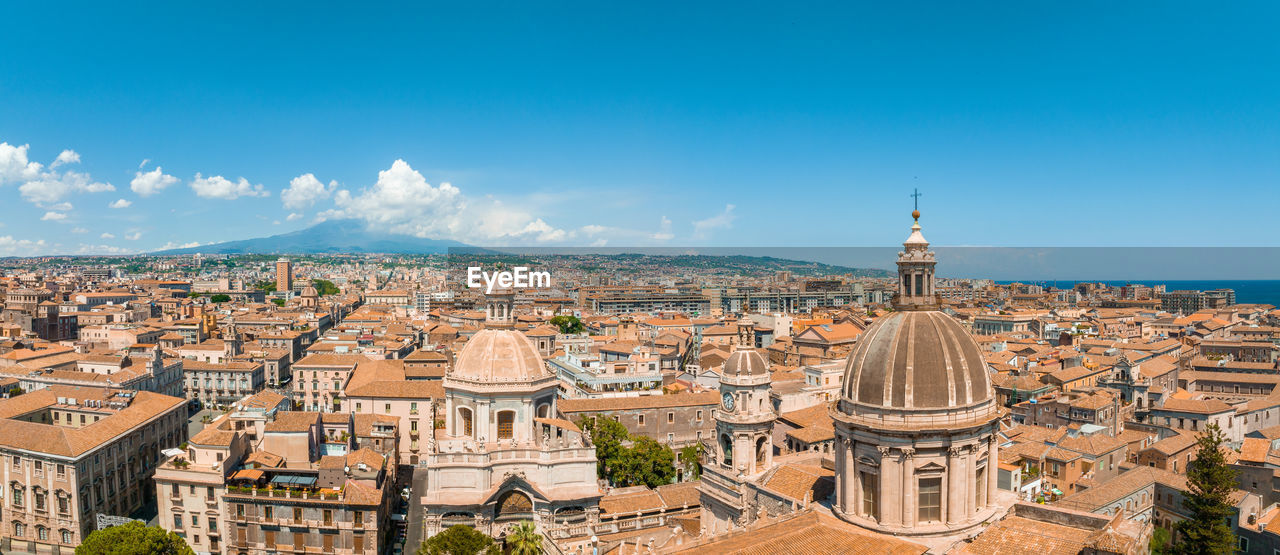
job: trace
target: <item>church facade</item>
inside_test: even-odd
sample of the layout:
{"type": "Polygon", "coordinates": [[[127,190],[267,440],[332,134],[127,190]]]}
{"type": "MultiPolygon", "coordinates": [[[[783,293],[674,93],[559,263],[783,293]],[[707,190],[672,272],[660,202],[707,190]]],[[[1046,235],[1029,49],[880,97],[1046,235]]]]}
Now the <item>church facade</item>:
{"type": "Polygon", "coordinates": [[[455,524],[468,525],[499,539],[518,522],[531,521],[552,540],[588,536],[599,518],[600,489],[596,480],[596,450],[576,425],[558,417],[556,406],[558,379],[547,369],[535,345],[525,335],[510,328],[512,317],[510,296],[499,295],[489,301],[486,329],[475,334],[460,352],[451,370],[442,378],[445,392],[444,427],[430,436],[421,466],[427,469],[427,491],[419,501],[426,507],[424,535],[431,536],[455,524]]]}

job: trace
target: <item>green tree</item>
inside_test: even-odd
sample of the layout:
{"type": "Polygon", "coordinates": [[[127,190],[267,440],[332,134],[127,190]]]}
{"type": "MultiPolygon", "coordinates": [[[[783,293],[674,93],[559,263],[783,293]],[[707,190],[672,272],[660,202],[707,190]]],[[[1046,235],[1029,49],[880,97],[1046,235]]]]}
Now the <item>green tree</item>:
{"type": "Polygon", "coordinates": [[[276,306],[281,307],[285,306],[286,302],[284,299],[280,299],[276,298],[278,299],[271,299],[271,302],[276,305],[276,306]]]}
{"type": "Polygon", "coordinates": [[[1222,447],[1226,439],[1220,428],[1215,424],[1210,424],[1198,438],[1196,458],[1187,465],[1188,494],[1183,498],[1183,505],[1190,517],[1177,523],[1176,528],[1179,538],[1173,545],[1174,554],[1208,554],[1231,553],[1236,547],[1235,536],[1228,522],[1234,511],[1229,497],[1236,487],[1236,472],[1226,462],[1222,447]]]}
{"type": "Polygon", "coordinates": [[[627,486],[636,485],[645,485],[652,488],[671,483],[675,474],[674,453],[670,448],[649,437],[643,436],[634,436],[632,446],[624,451],[615,472],[614,481],[627,486]]]}
{"type": "Polygon", "coordinates": [[[215,294],[210,297],[210,301],[214,303],[222,303],[227,302],[231,300],[231,296],[224,294],[215,294]]]}
{"type": "Polygon", "coordinates": [[[617,421],[607,418],[597,418],[580,421],[580,427],[591,434],[592,443],[596,449],[599,477],[618,487],[645,485],[652,487],[670,483],[675,475],[674,452],[668,447],[646,436],[633,436],[617,421]]]}
{"type": "Polygon", "coordinates": [[[586,332],[585,326],[577,316],[567,315],[559,315],[550,319],[549,323],[559,328],[560,333],[565,334],[576,334],[586,332]]]}
{"type": "Polygon", "coordinates": [[[681,459],[689,475],[688,480],[699,480],[701,475],[701,465],[702,445],[699,443],[684,447],[681,451],[681,459]]]}
{"type": "Polygon", "coordinates": [[[202,294],[198,292],[188,292],[188,298],[197,298],[201,296],[202,296],[202,294]]]}
{"type": "Polygon", "coordinates": [[[277,291],[277,285],[275,281],[271,280],[267,280],[263,279],[253,283],[252,286],[253,289],[260,290],[268,293],[277,291]]]}
{"type": "Polygon", "coordinates": [[[149,527],[136,520],[125,524],[91,532],[74,551],[78,555],[194,555],[193,551],[180,536],[173,532],[168,532],[158,527],[149,527]]]}
{"type": "Polygon", "coordinates": [[[339,294],[342,291],[331,281],[323,279],[313,279],[312,282],[313,287],[317,290],[318,295],[322,296],[339,294]]]}
{"type": "Polygon", "coordinates": [[[501,551],[492,538],[468,526],[462,525],[454,525],[425,541],[417,551],[417,555],[475,555],[483,553],[487,555],[499,555],[501,551]]]}
{"type": "Polygon", "coordinates": [[[629,435],[625,427],[618,422],[611,419],[602,418],[585,419],[579,423],[580,428],[589,433],[596,450],[598,465],[598,477],[608,479],[611,472],[610,468],[620,457],[625,447],[623,442],[627,440],[629,435]]]}
{"type": "Polygon", "coordinates": [[[512,531],[505,537],[505,543],[509,554],[514,555],[537,555],[541,553],[542,536],[538,534],[535,524],[531,521],[522,521],[516,525],[512,531]]]}
{"type": "Polygon", "coordinates": [[[1159,527],[1155,527],[1149,545],[1150,551],[1152,555],[1169,555],[1173,552],[1170,549],[1170,533],[1167,529],[1159,527]]]}

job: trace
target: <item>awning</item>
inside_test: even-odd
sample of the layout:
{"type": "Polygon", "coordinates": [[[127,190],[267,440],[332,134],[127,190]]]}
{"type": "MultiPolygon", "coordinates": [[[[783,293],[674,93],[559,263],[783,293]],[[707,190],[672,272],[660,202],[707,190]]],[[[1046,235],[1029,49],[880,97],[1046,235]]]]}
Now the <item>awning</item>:
{"type": "Polygon", "coordinates": [[[313,476],[283,475],[277,475],[272,477],[270,483],[282,486],[312,486],[316,483],[317,478],[313,476]]]}
{"type": "Polygon", "coordinates": [[[1054,495],[1063,495],[1063,492],[1056,488],[1052,488],[1051,491],[1054,495]]]}
{"type": "Polygon", "coordinates": [[[244,480],[255,481],[261,478],[264,474],[262,470],[248,469],[243,469],[236,472],[232,475],[231,479],[236,480],[244,480]]]}

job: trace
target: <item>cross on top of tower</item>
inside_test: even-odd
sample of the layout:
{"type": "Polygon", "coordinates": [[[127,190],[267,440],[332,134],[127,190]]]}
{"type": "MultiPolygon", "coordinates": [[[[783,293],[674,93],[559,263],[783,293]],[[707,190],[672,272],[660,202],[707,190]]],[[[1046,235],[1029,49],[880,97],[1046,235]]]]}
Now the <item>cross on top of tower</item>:
{"type": "Polygon", "coordinates": [[[919,197],[923,195],[918,191],[917,187],[910,196],[913,197],[914,205],[914,209],[912,215],[915,220],[919,220],[920,214],[918,208],[919,197]]]}

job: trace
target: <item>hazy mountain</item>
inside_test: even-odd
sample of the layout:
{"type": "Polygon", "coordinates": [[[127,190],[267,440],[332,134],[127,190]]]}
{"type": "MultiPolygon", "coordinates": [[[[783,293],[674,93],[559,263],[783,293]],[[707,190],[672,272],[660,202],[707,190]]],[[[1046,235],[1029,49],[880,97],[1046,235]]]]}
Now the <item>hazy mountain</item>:
{"type": "Polygon", "coordinates": [[[217,243],[195,247],[163,250],[153,253],[165,255],[201,253],[210,254],[268,254],[279,253],[302,254],[329,253],[374,253],[419,254],[444,253],[451,247],[462,247],[467,245],[456,241],[418,238],[412,236],[370,231],[366,229],[363,223],[356,220],[330,220],[293,232],[266,237],[217,243]]]}

